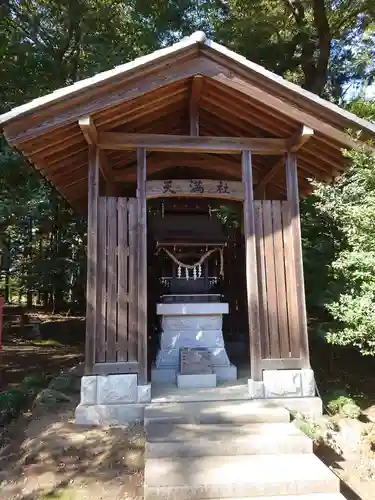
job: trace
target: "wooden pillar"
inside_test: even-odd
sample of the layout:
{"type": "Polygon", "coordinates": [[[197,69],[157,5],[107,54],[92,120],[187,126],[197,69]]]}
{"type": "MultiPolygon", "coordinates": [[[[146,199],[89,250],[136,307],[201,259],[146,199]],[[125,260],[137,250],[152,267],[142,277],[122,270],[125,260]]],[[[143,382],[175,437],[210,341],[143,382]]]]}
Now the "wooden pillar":
{"type": "Polygon", "coordinates": [[[144,148],[137,148],[137,184],[138,218],[138,233],[137,237],[138,245],[138,254],[137,258],[138,268],[138,310],[137,321],[138,343],[138,359],[140,368],[139,373],[139,385],[147,384],[148,373],[147,352],[147,216],[146,193],[146,152],[144,148]]]}
{"type": "Polygon", "coordinates": [[[261,369],[261,354],[259,304],[257,266],[256,255],[256,244],[254,212],[253,178],[252,174],[251,151],[242,151],[242,178],[244,185],[245,196],[244,199],[244,230],[246,258],[246,281],[248,309],[249,333],[250,358],[251,368],[251,378],[255,381],[260,381],[262,376],[261,369]]]}
{"type": "Polygon", "coordinates": [[[95,347],[97,323],[96,319],[97,299],[98,294],[97,285],[98,238],[98,211],[99,189],[99,150],[94,146],[89,146],[88,161],[88,220],[87,243],[87,280],[86,301],[87,305],[86,310],[86,333],[85,356],[85,374],[92,374],[95,361],[95,347]]]}
{"type": "Polygon", "coordinates": [[[287,198],[291,205],[291,214],[292,234],[295,265],[296,292],[297,296],[298,312],[299,317],[298,319],[300,334],[300,356],[302,360],[302,366],[306,368],[310,366],[309,350],[307,324],[304,281],[302,249],[300,221],[299,198],[298,179],[296,153],[288,153],[286,157],[286,176],[287,198]]]}

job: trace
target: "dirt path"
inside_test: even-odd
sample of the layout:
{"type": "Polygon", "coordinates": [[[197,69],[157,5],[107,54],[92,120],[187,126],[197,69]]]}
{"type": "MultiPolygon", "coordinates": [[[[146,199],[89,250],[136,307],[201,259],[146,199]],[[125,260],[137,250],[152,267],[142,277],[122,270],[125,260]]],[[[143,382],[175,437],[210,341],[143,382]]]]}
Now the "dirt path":
{"type": "Polygon", "coordinates": [[[36,373],[51,374],[55,375],[68,368],[76,365],[83,360],[84,346],[84,318],[75,318],[57,315],[47,315],[39,314],[35,315],[40,322],[41,339],[33,340],[25,338],[21,329],[13,328],[9,331],[4,328],[3,343],[0,355],[0,391],[10,386],[20,383],[25,376],[36,373]]]}
{"type": "Polygon", "coordinates": [[[71,402],[59,407],[58,411],[50,411],[46,413],[37,408],[29,419],[29,423],[25,426],[25,416],[13,426],[13,444],[0,461],[0,481],[1,499],[6,500],[43,500],[49,498],[64,500],[124,500],[128,499],[141,500],[143,493],[144,446],[143,427],[137,426],[126,428],[85,428],[74,424],[74,410],[78,402],[78,397],[72,397],[71,402]]]}

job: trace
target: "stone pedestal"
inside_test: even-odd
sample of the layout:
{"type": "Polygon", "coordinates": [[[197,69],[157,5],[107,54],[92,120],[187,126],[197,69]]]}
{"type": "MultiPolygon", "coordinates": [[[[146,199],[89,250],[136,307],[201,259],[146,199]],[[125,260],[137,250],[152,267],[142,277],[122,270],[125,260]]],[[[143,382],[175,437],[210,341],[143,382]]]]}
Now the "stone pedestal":
{"type": "Polygon", "coordinates": [[[248,382],[249,394],[252,399],[264,398],[286,398],[307,397],[311,397],[315,396],[315,382],[313,369],[298,369],[294,370],[263,370],[263,381],[253,381],[251,378],[248,382]]]}
{"type": "Polygon", "coordinates": [[[157,304],[157,314],[162,316],[162,330],[160,346],[155,365],[152,369],[151,379],[153,383],[176,382],[176,377],[179,370],[180,354],[180,349],[199,347],[206,348],[210,352],[213,370],[218,380],[235,380],[237,376],[237,368],[231,364],[225,349],[222,328],[222,322],[223,314],[227,314],[229,310],[227,303],[207,303],[169,303],[157,304]]]}
{"type": "Polygon", "coordinates": [[[81,383],[81,399],[75,413],[77,424],[86,425],[121,425],[133,422],[139,420],[143,420],[144,407],[151,399],[151,385],[138,386],[137,381],[137,374],[115,374],[105,376],[83,376],[81,383]]]}

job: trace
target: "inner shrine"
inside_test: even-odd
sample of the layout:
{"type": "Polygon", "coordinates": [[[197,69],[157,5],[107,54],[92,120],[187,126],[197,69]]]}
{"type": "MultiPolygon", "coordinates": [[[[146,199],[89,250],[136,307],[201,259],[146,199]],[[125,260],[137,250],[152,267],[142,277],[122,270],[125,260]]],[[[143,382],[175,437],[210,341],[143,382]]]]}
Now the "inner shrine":
{"type": "MultiPolygon", "coordinates": [[[[160,343],[155,362],[151,370],[151,382],[159,383],[168,382],[199,387],[204,386],[216,386],[217,380],[234,380],[238,377],[236,367],[230,363],[225,347],[223,335],[223,315],[229,313],[229,305],[223,292],[224,266],[224,251],[228,237],[225,233],[225,226],[220,222],[217,213],[209,203],[197,203],[194,198],[176,198],[173,203],[167,198],[161,202],[157,213],[150,219],[150,231],[155,242],[157,256],[159,261],[160,279],[162,289],[159,302],[155,305],[160,321],[160,343]],[[196,362],[195,372],[187,361],[195,354],[195,358],[202,356],[208,361],[211,369],[196,362]],[[185,353],[185,365],[183,370],[183,358],[185,349],[194,350],[190,357],[185,353]],[[183,371],[189,372],[185,377],[183,371]]],[[[189,187],[189,191],[204,193],[206,188],[204,180],[191,180],[189,187]]],[[[172,181],[164,181],[162,189],[176,194],[172,181]]],[[[217,190],[225,189],[229,195],[228,185],[218,181],[217,190]]]]}

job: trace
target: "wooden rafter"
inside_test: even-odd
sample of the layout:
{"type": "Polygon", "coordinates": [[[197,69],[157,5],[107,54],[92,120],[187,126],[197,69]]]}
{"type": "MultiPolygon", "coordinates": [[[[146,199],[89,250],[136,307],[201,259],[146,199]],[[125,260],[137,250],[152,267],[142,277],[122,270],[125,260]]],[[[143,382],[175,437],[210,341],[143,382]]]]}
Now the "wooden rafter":
{"type": "MultiPolygon", "coordinates": [[[[288,140],[288,148],[290,152],[294,153],[300,149],[314,134],[314,130],[306,125],[302,125],[298,131],[288,140]]],[[[266,185],[278,174],[281,169],[285,164],[285,158],[283,157],[276,162],[264,176],[257,185],[254,190],[254,195],[259,196],[266,185]]]]}
{"type": "Polygon", "coordinates": [[[98,135],[97,130],[91,116],[85,116],[87,117],[80,118],[78,121],[79,126],[81,129],[87,142],[89,145],[93,145],[97,144],[97,139],[98,135]]]}
{"type": "Polygon", "coordinates": [[[314,130],[306,125],[302,125],[300,129],[289,139],[288,144],[290,152],[294,153],[298,151],[314,134],[314,130]]]}
{"type": "Polygon", "coordinates": [[[228,154],[239,153],[243,150],[251,150],[253,154],[279,155],[287,151],[287,140],[278,138],[258,138],[236,137],[198,137],[179,135],[149,134],[133,134],[110,132],[99,132],[98,137],[98,144],[99,148],[113,150],[129,150],[141,147],[151,151],[182,152],[223,153],[228,154]]]}
{"type": "Polygon", "coordinates": [[[199,75],[193,77],[192,81],[189,106],[190,130],[190,136],[199,136],[199,103],[201,96],[203,85],[203,76],[199,75]]]}

